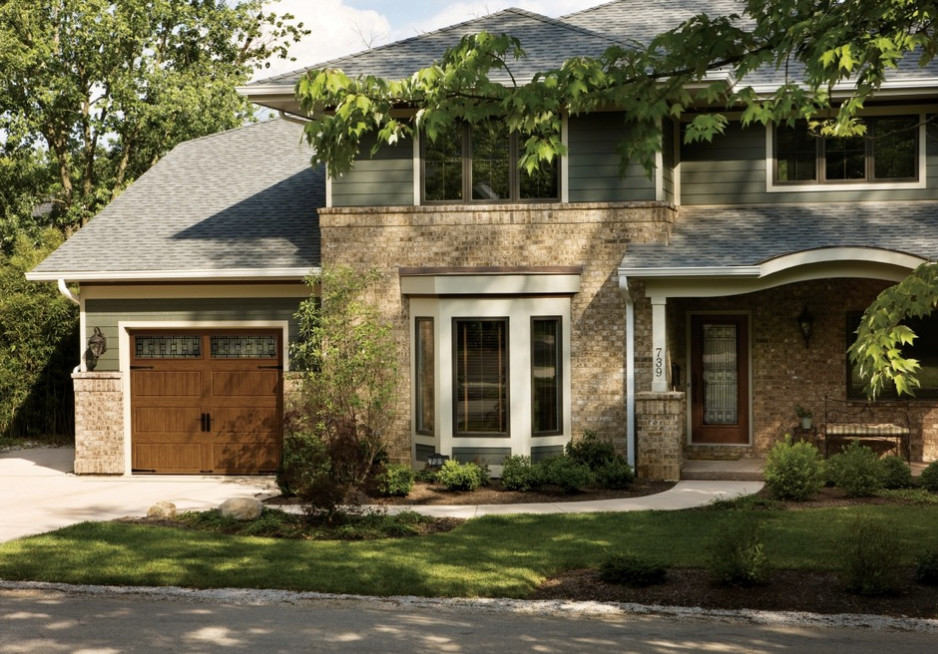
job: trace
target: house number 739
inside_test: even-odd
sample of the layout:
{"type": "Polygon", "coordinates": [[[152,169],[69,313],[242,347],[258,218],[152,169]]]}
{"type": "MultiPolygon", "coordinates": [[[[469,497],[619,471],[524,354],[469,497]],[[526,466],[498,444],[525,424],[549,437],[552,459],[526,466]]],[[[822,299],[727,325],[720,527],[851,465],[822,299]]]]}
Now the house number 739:
{"type": "Polygon", "coordinates": [[[662,348],[655,348],[654,369],[654,376],[658,378],[662,377],[664,373],[664,360],[662,354],[662,348]]]}

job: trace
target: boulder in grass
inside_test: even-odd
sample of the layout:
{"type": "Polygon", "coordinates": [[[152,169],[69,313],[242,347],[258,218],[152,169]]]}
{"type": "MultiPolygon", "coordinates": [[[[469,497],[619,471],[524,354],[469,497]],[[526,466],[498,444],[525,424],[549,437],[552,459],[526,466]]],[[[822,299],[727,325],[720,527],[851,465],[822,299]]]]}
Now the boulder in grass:
{"type": "Polygon", "coordinates": [[[159,501],[148,509],[147,516],[148,518],[159,519],[175,519],[177,512],[177,508],[174,503],[166,501],[159,501]]]}
{"type": "Polygon", "coordinates": [[[263,504],[258,500],[254,498],[231,498],[223,502],[219,509],[220,514],[224,517],[231,518],[241,521],[247,521],[254,520],[260,517],[263,509],[263,504]]]}

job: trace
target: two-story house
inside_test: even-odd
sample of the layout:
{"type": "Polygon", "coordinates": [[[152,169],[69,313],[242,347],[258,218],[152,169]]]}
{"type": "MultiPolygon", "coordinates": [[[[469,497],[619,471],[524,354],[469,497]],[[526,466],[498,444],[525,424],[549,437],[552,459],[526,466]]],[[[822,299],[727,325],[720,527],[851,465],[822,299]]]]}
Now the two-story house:
{"type": "MultiPolygon", "coordinates": [[[[795,405],[807,407],[822,424],[827,398],[863,405],[863,390],[845,354],[860,313],[881,290],[938,255],[938,146],[931,122],[938,72],[909,64],[896,72],[864,114],[869,137],[831,141],[809,135],[806,128],[742,127],[738,121],[710,143],[683,144],[681,119],[661,124],[661,152],[652,177],[635,165],[620,175],[617,143],[625,134],[628,117],[615,110],[564,118],[563,139],[569,151],[554,167],[528,176],[517,168],[518,142],[498,128],[462,128],[432,143],[419,137],[361,158],[349,173],[334,179],[308,167],[294,87],[303,70],[242,88],[251,101],[283,113],[284,118],[180,145],[28,276],[79,286],[84,341],[100,331],[108,350],[76,371],[76,472],[261,472],[278,467],[287,344],[297,336],[293,311],[306,292],[302,277],[320,265],[338,264],[382,270],[381,310],[397,329],[402,373],[396,427],[388,436],[391,455],[419,466],[434,452],[498,466],[507,454],[552,455],[588,430],[615,442],[644,477],[678,479],[685,457],[759,457],[796,424],[795,405]]],[[[618,0],[556,20],[512,9],[323,64],[348,73],[402,78],[431,63],[465,34],[486,31],[519,37],[529,56],[512,69],[518,78],[676,26],[696,12],[732,12],[731,0],[618,0]]],[[[915,353],[923,362],[923,387],[908,410],[912,459],[938,458],[938,325],[925,320],[915,353]]],[[[770,91],[780,80],[772,72],[746,81],[770,91]]],[[[878,404],[887,422],[896,405],[878,404]]]]}

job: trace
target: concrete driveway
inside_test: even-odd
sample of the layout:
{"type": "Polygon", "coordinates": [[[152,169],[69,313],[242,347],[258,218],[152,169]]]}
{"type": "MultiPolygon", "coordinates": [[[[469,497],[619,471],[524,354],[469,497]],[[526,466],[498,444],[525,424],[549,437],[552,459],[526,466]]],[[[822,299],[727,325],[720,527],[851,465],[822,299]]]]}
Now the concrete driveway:
{"type": "Polygon", "coordinates": [[[143,516],[154,503],[165,500],[173,502],[179,510],[194,510],[215,508],[228,498],[265,495],[276,492],[276,485],[272,476],[242,477],[202,476],[77,476],[71,473],[75,450],[69,448],[37,448],[0,453],[0,542],[52,530],[83,521],[102,521],[128,516],[143,516]]]}

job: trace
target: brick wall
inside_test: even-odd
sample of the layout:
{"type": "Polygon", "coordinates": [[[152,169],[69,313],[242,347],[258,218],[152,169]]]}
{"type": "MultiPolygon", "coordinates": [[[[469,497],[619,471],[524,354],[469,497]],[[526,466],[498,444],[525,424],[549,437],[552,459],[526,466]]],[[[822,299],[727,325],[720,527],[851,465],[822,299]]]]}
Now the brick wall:
{"type": "Polygon", "coordinates": [[[75,452],[74,473],[79,474],[125,474],[125,464],[122,374],[118,372],[85,372],[72,374],[75,397],[75,452]]]}
{"type": "MultiPolygon", "coordinates": [[[[400,350],[400,371],[409,372],[408,303],[401,293],[398,272],[400,267],[582,266],[580,291],[572,300],[571,358],[572,422],[575,437],[587,428],[614,442],[624,453],[626,444],[625,405],[625,301],[618,288],[617,269],[629,243],[662,242],[668,238],[675,208],[663,203],[624,203],[620,204],[563,204],[357,208],[337,208],[320,210],[323,262],[338,262],[365,270],[374,266],[387,274],[376,297],[385,315],[393,321],[400,350]]],[[[408,460],[410,449],[410,394],[409,373],[403,376],[395,426],[388,440],[394,458],[408,460]]]]}
{"type": "Polygon", "coordinates": [[[686,440],[686,409],[685,394],[681,392],[656,393],[639,391],[636,395],[636,427],[637,449],[636,474],[639,478],[655,480],[676,481],[680,479],[683,457],[683,447],[686,440]]]}

